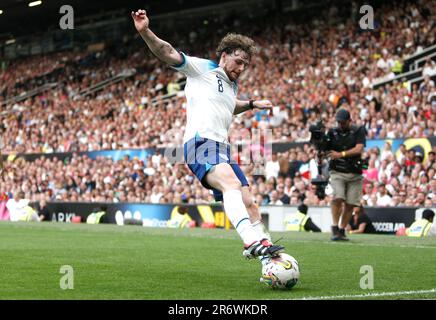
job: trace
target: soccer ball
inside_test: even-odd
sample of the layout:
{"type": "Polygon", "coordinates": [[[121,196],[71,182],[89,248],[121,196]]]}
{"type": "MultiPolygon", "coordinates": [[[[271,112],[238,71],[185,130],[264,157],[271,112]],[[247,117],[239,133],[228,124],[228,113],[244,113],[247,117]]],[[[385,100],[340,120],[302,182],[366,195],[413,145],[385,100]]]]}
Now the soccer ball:
{"type": "Polygon", "coordinates": [[[262,268],[262,275],[261,282],[274,289],[286,289],[288,290],[292,288],[297,284],[300,274],[298,263],[295,258],[285,253],[280,253],[278,256],[270,258],[270,259],[262,268]]]}

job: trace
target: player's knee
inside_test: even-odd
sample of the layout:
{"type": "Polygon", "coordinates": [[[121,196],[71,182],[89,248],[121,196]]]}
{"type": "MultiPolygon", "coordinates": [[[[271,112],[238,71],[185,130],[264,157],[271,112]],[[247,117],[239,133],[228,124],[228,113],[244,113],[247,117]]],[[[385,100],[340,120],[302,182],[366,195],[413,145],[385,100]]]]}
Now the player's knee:
{"type": "Polygon", "coordinates": [[[239,180],[233,175],[223,175],[222,179],[221,184],[224,190],[222,191],[237,190],[241,190],[242,186],[239,180]]]}
{"type": "Polygon", "coordinates": [[[225,192],[231,190],[240,190],[241,192],[241,186],[242,188],[240,181],[236,179],[234,179],[222,183],[224,193],[225,192]]]}
{"type": "Polygon", "coordinates": [[[234,190],[241,190],[242,186],[240,181],[239,180],[232,171],[227,170],[222,173],[220,181],[220,183],[223,189],[223,191],[234,190]]]}

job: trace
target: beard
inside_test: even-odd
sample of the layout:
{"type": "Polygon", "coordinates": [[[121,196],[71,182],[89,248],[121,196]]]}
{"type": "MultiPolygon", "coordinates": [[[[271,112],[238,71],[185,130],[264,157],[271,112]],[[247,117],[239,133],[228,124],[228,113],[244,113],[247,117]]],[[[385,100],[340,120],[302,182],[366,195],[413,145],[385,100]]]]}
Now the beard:
{"type": "Polygon", "coordinates": [[[231,81],[235,81],[239,78],[239,74],[236,73],[236,72],[228,70],[224,70],[226,73],[228,77],[231,81]]]}

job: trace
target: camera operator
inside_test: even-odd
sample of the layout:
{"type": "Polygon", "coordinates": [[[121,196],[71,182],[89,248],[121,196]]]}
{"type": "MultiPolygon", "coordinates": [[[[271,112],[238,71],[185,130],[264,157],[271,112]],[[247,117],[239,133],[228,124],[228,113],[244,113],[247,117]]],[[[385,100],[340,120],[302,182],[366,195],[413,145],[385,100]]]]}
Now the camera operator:
{"type": "Polygon", "coordinates": [[[339,109],[336,114],[336,120],[339,126],[329,130],[327,134],[329,141],[329,147],[330,151],[327,154],[330,159],[329,167],[330,175],[330,182],[333,189],[333,199],[331,204],[333,225],[332,223],[332,241],[349,241],[345,234],[345,229],[351,217],[354,207],[360,206],[362,194],[362,186],[363,182],[362,169],[363,162],[361,158],[366,142],[365,131],[364,127],[360,127],[351,124],[351,120],[350,113],[345,109],[339,109]]]}

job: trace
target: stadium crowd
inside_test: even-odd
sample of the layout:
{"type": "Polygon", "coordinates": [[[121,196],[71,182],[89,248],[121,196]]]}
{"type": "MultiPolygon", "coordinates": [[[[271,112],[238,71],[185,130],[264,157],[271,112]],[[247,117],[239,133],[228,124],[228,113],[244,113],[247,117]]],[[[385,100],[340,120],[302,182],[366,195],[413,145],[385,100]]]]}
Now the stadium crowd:
{"type": "MultiPolygon", "coordinates": [[[[327,126],[334,126],[334,114],[338,107],[348,108],[356,124],[365,126],[368,139],[421,138],[434,137],[436,114],[436,88],[430,77],[436,74],[435,62],[429,59],[422,69],[425,80],[421,85],[409,85],[405,79],[373,90],[373,84],[382,79],[388,79],[402,72],[405,57],[436,43],[436,3],[427,0],[414,4],[399,3],[382,9],[374,31],[360,31],[356,16],[333,7],[325,16],[292,24],[285,14],[253,24],[249,17],[233,19],[227,24],[212,20],[208,27],[219,32],[179,33],[167,39],[188,54],[214,58],[213,49],[222,35],[231,30],[252,35],[260,49],[240,81],[239,90],[242,98],[270,98],[276,106],[272,113],[249,111],[235,117],[230,134],[231,143],[250,141],[250,129],[271,130],[272,142],[304,142],[309,140],[309,125],[322,118],[327,126]]],[[[185,98],[182,92],[182,75],[161,64],[141,47],[139,39],[132,38],[121,48],[111,48],[95,53],[59,53],[14,62],[2,67],[0,74],[0,103],[47,82],[58,82],[56,88],[20,102],[4,104],[1,108],[1,131],[4,153],[44,153],[165,147],[181,145],[185,120],[185,98]],[[107,86],[96,93],[82,97],[83,90],[133,67],[137,71],[135,75],[107,86]],[[166,93],[175,93],[169,100],[163,98],[166,93]]],[[[41,157],[32,163],[19,159],[7,164],[8,170],[1,186],[1,193],[11,194],[19,189],[35,202],[40,196],[50,200],[80,201],[181,202],[210,202],[212,198],[208,191],[202,188],[183,165],[170,165],[165,158],[154,157],[144,162],[129,158],[118,162],[102,158],[94,160],[75,154],[66,161],[41,157]]],[[[387,150],[371,149],[367,151],[370,166],[365,173],[364,202],[369,205],[435,205],[436,188],[434,154],[424,157],[402,147],[399,156],[393,154],[387,150]]],[[[299,148],[275,155],[266,166],[266,178],[253,174],[254,166],[244,166],[258,203],[298,203],[304,195],[306,204],[327,204],[331,197],[320,201],[316,197],[307,172],[310,160],[314,157],[314,149],[307,145],[303,149],[299,148]]]]}
{"type": "MultiPolygon", "coordinates": [[[[100,157],[92,159],[85,155],[73,154],[71,158],[64,159],[39,157],[34,161],[29,161],[19,158],[10,163],[0,188],[0,194],[11,198],[15,192],[24,191],[26,200],[37,201],[41,199],[48,201],[122,202],[179,203],[211,203],[214,197],[195,179],[183,163],[172,163],[159,152],[147,157],[146,161],[126,156],[121,160],[115,161],[110,158],[100,157]]],[[[412,149],[408,151],[403,144],[397,154],[392,153],[390,144],[386,143],[384,149],[372,148],[365,152],[365,157],[369,159],[369,166],[364,172],[363,204],[373,206],[436,206],[436,156],[434,151],[429,152],[424,163],[422,154],[417,153],[412,149]]],[[[331,188],[327,187],[325,199],[319,200],[315,194],[315,188],[310,182],[314,165],[315,150],[312,146],[306,144],[284,152],[272,154],[267,162],[257,166],[252,164],[242,165],[250,184],[256,204],[297,204],[303,201],[308,205],[327,205],[331,199],[331,188]]]]}
{"type": "MultiPolygon", "coordinates": [[[[258,127],[272,129],[275,141],[308,141],[308,124],[320,116],[332,125],[334,111],[340,106],[348,107],[357,122],[366,126],[369,138],[429,137],[434,135],[436,93],[434,83],[429,77],[423,85],[407,88],[407,83],[399,82],[377,89],[370,88],[382,77],[389,77],[402,70],[402,64],[405,57],[435,43],[436,25],[436,8],[432,1],[424,1],[419,5],[399,6],[392,10],[385,10],[379,20],[381,25],[371,32],[363,32],[353,19],[335,21],[335,9],[322,20],[314,19],[304,24],[282,23],[283,16],[250,31],[261,49],[252,62],[252,66],[240,82],[241,97],[270,98],[277,106],[274,116],[251,112],[238,116],[233,129],[258,127]]],[[[17,110],[3,119],[4,151],[20,153],[79,151],[104,149],[143,148],[165,145],[168,128],[165,124],[145,133],[141,124],[155,116],[150,102],[168,91],[179,78],[169,69],[137,47],[138,40],[133,38],[121,53],[117,48],[91,54],[58,53],[53,55],[11,64],[0,75],[2,82],[1,92],[5,99],[21,93],[20,88],[27,88],[23,81],[31,76],[42,76],[54,68],[63,69],[50,80],[62,84],[57,89],[15,104],[8,104],[2,111],[17,110]],[[76,96],[83,90],[123,71],[136,67],[138,72],[134,78],[108,86],[91,99],[76,96]],[[119,128],[120,120],[125,124],[126,116],[135,132],[124,138],[112,132],[114,127],[119,128]],[[85,132],[75,123],[79,115],[83,127],[91,129],[85,132]],[[96,132],[96,137],[90,137],[90,132],[96,132]],[[16,78],[16,88],[11,84],[16,78]],[[112,140],[105,136],[116,136],[112,140]]],[[[175,104],[177,110],[183,110],[184,96],[180,95],[168,103],[164,102],[158,113],[171,124],[176,116],[182,130],[186,115],[171,108],[175,104]]],[[[214,55],[200,51],[199,47],[202,41],[191,42],[187,39],[183,45],[189,54],[214,55]]],[[[436,74],[436,65],[430,60],[423,69],[428,76],[436,74]]],[[[213,35],[214,42],[209,41],[211,49],[219,40],[213,35]]],[[[242,33],[246,23],[240,23],[242,33]]]]}

